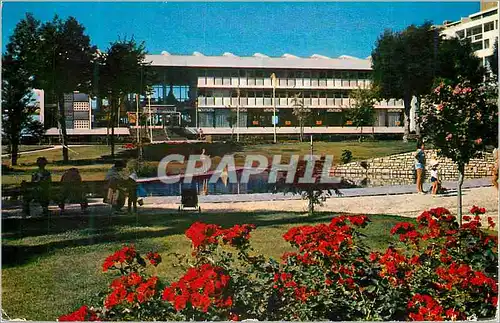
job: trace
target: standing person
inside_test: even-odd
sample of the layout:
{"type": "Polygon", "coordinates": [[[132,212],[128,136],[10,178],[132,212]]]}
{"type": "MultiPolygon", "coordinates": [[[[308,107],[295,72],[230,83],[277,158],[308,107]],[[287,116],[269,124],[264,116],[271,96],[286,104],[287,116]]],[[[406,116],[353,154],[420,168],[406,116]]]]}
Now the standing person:
{"type": "MultiPolygon", "coordinates": [[[[42,210],[42,214],[47,217],[49,213],[48,207],[50,202],[50,191],[52,179],[51,178],[51,173],[47,170],[45,168],[48,162],[45,157],[38,157],[36,163],[38,167],[36,172],[32,174],[31,182],[36,184],[33,190],[25,189],[23,195],[23,214],[30,216],[30,202],[34,200],[41,204],[42,210]]],[[[22,188],[26,184],[21,184],[22,188]]]]}
{"type": "Polygon", "coordinates": [[[415,162],[416,176],[416,180],[417,192],[420,194],[426,194],[423,190],[423,185],[425,166],[425,155],[424,146],[423,142],[419,141],[417,143],[417,150],[415,154],[415,162]]]}
{"type": "Polygon", "coordinates": [[[124,186],[124,179],[122,172],[125,167],[124,161],[116,161],[113,167],[110,169],[106,175],[105,180],[108,181],[108,192],[107,197],[105,202],[110,203],[113,207],[114,211],[120,212],[125,203],[126,192],[126,188],[124,186]]]}
{"type": "Polygon", "coordinates": [[[437,194],[439,190],[440,182],[438,176],[438,170],[439,162],[432,160],[430,166],[431,164],[431,176],[430,180],[432,184],[432,194],[435,195],[437,194]]]}
{"type": "Polygon", "coordinates": [[[492,182],[495,188],[498,190],[499,169],[498,156],[499,158],[498,154],[499,152],[497,148],[495,148],[493,152],[493,155],[495,159],[495,162],[493,168],[493,175],[492,182]]]}
{"type": "Polygon", "coordinates": [[[129,177],[127,180],[127,184],[128,204],[128,213],[132,213],[132,205],[133,207],[133,212],[136,213],[137,211],[137,207],[138,197],[137,193],[138,185],[136,181],[138,178],[137,174],[134,171],[129,177]]]}

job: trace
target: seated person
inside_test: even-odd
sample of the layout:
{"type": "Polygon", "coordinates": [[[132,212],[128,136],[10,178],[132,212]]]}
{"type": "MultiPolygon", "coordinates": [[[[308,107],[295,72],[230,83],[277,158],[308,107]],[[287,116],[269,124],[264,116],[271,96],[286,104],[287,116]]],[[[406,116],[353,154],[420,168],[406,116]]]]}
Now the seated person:
{"type": "Polygon", "coordinates": [[[23,195],[23,211],[24,215],[30,215],[30,202],[34,200],[39,203],[42,207],[43,213],[44,216],[48,216],[49,212],[48,208],[50,201],[50,197],[51,175],[49,171],[45,169],[48,162],[45,157],[39,157],[36,162],[38,169],[32,176],[31,181],[33,183],[37,183],[32,190],[28,190],[24,181],[21,185],[22,190],[24,190],[23,195]]]}
{"type": "Polygon", "coordinates": [[[122,161],[116,161],[114,166],[110,169],[106,175],[105,180],[108,181],[108,193],[105,199],[105,203],[110,203],[115,211],[121,211],[121,209],[125,203],[126,192],[125,181],[122,172],[125,167],[125,163],[122,161]]]}
{"type": "Polygon", "coordinates": [[[60,207],[61,211],[64,211],[65,203],[68,198],[70,202],[75,202],[79,203],[83,212],[85,212],[88,206],[86,199],[85,193],[82,186],[82,179],[79,172],[77,168],[69,168],[63,175],[61,179],[62,186],[61,187],[59,207],[60,207]]]}

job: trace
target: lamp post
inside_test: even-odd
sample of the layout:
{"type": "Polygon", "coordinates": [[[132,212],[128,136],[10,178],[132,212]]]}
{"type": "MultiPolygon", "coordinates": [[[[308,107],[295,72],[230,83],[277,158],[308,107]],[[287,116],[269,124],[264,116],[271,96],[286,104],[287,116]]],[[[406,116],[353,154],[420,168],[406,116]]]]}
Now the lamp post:
{"type": "Polygon", "coordinates": [[[236,122],[237,128],[237,142],[239,142],[240,129],[239,128],[239,122],[240,118],[239,117],[240,99],[240,94],[239,83],[238,81],[237,96],[237,118],[236,122]]]}
{"type": "Polygon", "coordinates": [[[272,83],[273,89],[273,121],[272,119],[273,124],[274,136],[274,143],[278,142],[277,141],[276,130],[276,100],[275,96],[276,82],[277,81],[275,73],[272,73],[271,76],[272,83]]]}
{"type": "Polygon", "coordinates": [[[153,143],[153,122],[151,110],[151,94],[148,94],[148,107],[150,123],[150,142],[153,143]]]}

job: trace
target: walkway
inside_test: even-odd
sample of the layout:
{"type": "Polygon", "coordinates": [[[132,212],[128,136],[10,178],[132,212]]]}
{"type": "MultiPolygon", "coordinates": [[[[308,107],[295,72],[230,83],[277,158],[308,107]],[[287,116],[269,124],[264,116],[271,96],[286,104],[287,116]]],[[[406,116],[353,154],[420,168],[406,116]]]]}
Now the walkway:
{"type": "MultiPolygon", "coordinates": [[[[323,208],[318,206],[317,210],[334,210],[340,212],[371,214],[397,214],[403,216],[415,216],[424,209],[431,207],[442,206],[454,208],[456,204],[456,182],[444,182],[443,187],[449,188],[449,194],[436,196],[415,194],[415,185],[405,185],[378,187],[343,189],[341,197],[328,198],[323,208]]],[[[199,196],[199,202],[203,212],[211,213],[252,211],[303,211],[306,205],[306,201],[301,201],[301,197],[297,195],[278,193],[262,193],[258,194],[220,195],[199,196]]],[[[490,179],[473,179],[464,182],[464,207],[469,207],[473,204],[482,206],[495,213],[498,208],[495,197],[496,191],[492,188],[490,179]]],[[[180,202],[180,196],[161,196],[156,197],[146,197],[144,206],[139,208],[139,213],[147,213],[162,214],[176,212],[180,202]]],[[[21,217],[21,206],[19,201],[2,201],[2,217],[21,217]]],[[[91,198],[89,202],[91,214],[99,216],[109,215],[110,210],[109,205],[104,204],[100,198],[91,198]]],[[[70,216],[81,215],[79,204],[66,205],[65,215],[70,216]]],[[[40,212],[39,207],[35,207],[32,212],[33,216],[38,216],[40,212]]],[[[50,208],[52,212],[58,212],[58,207],[53,204],[50,208]]]]}
{"type": "MultiPolygon", "coordinates": [[[[198,196],[199,203],[216,203],[239,202],[274,201],[279,200],[301,200],[300,196],[291,194],[275,193],[256,193],[252,194],[234,194],[198,196]]],[[[384,196],[389,195],[411,194],[416,192],[415,185],[394,185],[390,186],[371,187],[361,188],[340,189],[343,197],[384,196]]],[[[148,204],[180,203],[180,196],[154,196],[145,198],[148,204]]],[[[465,180],[463,184],[463,189],[492,186],[490,178],[477,179],[465,180]]],[[[443,182],[442,186],[448,189],[450,193],[456,192],[457,182],[443,182]]],[[[430,184],[424,185],[424,189],[430,189],[430,184]]]]}

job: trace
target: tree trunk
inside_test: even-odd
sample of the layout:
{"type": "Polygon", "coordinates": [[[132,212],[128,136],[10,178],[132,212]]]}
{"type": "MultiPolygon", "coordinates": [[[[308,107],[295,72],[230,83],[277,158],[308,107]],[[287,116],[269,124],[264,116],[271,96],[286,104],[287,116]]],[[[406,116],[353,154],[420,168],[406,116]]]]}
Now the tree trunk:
{"type": "Polygon", "coordinates": [[[314,213],[314,206],[313,197],[311,196],[309,196],[308,201],[308,213],[309,215],[313,215],[314,213]]]}
{"type": "Polygon", "coordinates": [[[420,108],[421,104],[421,96],[419,95],[415,98],[417,98],[416,102],[415,117],[415,130],[417,138],[420,138],[421,136],[420,124],[418,119],[419,117],[420,108]]]}
{"type": "Polygon", "coordinates": [[[411,99],[411,95],[409,94],[405,94],[404,99],[404,132],[403,141],[407,143],[410,132],[410,119],[411,99]]]}
{"type": "Polygon", "coordinates": [[[111,134],[110,139],[111,153],[111,157],[114,158],[115,156],[114,138],[115,122],[115,113],[114,113],[116,108],[115,105],[116,103],[114,99],[112,100],[111,101],[111,114],[110,118],[111,134]]]}
{"type": "Polygon", "coordinates": [[[464,179],[464,173],[465,165],[458,165],[459,175],[458,185],[457,194],[457,214],[458,220],[460,227],[462,224],[462,187],[464,179]]]}
{"type": "Polygon", "coordinates": [[[63,156],[63,163],[67,163],[69,161],[68,148],[67,149],[68,143],[68,139],[66,125],[65,111],[64,100],[64,94],[60,94],[58,95],[57,96],[57,102],[59,114],[59,121],[61,128],[61,141],[63,156]]]}
{"type": "Polygon", "coordinates": [[[13,166],[17,165],[19,146],[19,138],[16,138],[11,140],[11,147],[10,151],[11,155],[11,162],[12,166],[13,166]]]}

